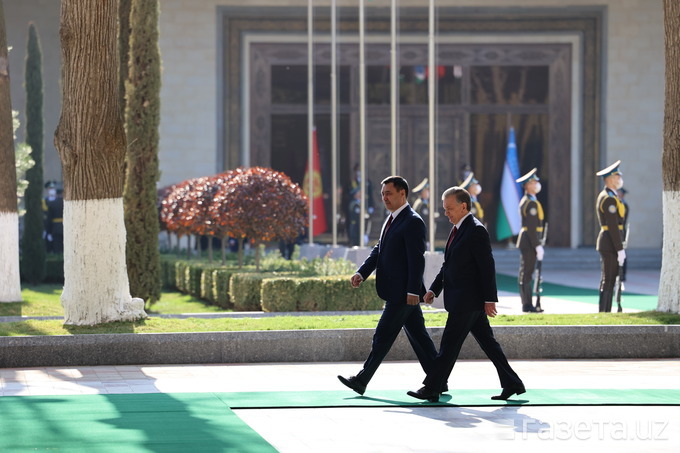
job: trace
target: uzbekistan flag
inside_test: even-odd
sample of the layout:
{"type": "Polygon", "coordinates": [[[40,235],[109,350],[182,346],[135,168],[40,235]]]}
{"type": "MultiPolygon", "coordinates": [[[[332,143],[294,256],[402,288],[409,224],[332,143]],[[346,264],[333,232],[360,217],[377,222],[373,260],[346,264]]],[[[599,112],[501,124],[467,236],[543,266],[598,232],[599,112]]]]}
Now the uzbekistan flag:
{"type": "Polygon", "coordinates": [[[520,177],[518,159],[515,138],[514,128],[510,128],[505,162],[502,175],[501,190],[501,201],[498,214],[496,228],[496,234],[499,241],[509,238],[518,234],[521,227],[521,220],[518,208],[522,193],[520,185],[515,181],[520,177]]]}

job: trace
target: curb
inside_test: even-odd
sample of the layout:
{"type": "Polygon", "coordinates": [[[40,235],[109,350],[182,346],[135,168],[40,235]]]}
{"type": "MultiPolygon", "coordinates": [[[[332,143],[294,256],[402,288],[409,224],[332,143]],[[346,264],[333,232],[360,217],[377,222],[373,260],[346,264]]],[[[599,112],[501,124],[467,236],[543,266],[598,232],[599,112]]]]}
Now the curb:
{"type": "MultiPolygon", "coordinates": [[[[374,329],[345,329],[337,330],[260,331],[148,334],[91,334],[67,336],[32,336],[0,338],[0,367],[82,366],[144,364],[240,363],[277,362],[335,362],[364,361],[369,353],[374,329]]],[[[545,359],[680,358],[680,325],[635,325],[628,326],[494,326],[495,335],[509,359],[545,359]]],[[[395,343],[385,360],[417,360],[403,332],[395,343]]],[[[459,357],[463,359],[481,359],[486,357],[473,338],[468,336],[459,357]]],[[[437,346],[440,342],[443,327],[428,328],[437,346]]]]}

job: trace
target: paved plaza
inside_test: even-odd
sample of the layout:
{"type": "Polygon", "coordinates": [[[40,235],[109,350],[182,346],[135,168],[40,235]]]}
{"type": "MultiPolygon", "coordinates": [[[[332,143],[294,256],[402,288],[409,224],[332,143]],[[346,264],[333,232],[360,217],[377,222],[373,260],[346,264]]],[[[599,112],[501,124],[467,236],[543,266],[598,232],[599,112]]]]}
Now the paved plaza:
{"type": "MultiPolygon", "coordinates": [[[[679,389],[680,359],[651,360],[511,360],[512,365],[524,381],[528,391],[522,398],[526,404],[466,407],[446,406],[324,407],[268,408],[255,407],[233,410],[239,417],[277,450],[283,452],[487,452],[491,451],[552,452],[641,452],[680,452],[680,410],[675,405],[592,405],[576,396],[581,389],[636,389],[660,392],[679,389]],[[531,405],[531,391],[548,388],[566,395],[574,391],[574,400],[560,405],[531,405]]],[[[274,395],[278,392],[341,391],[349,398],[359,397],[338,382],[336,375],[350,376],[360,370],[361,362],[340,363],[291,363],[94,366],[0,369],[0,397],[162,393],[170,396],[179,393],[236,392],[264,392],[274,395]]],[[[403,402],[413,402],[405,391],[418,389],[424,376],[417,361],[384,362],[367,389],[366,398],[381,391],[403,391],[403,402]]],[[[450,380],[451,395],[463,395],[467,390],[488,391],[489,397],[500,392],[497,374],[488,360],[463,360],[456,365],[450,380]]],[[[598,285],[599,273],[586,270],[545,271],[546,282],[588,288],[598,285]]],[[[629,273],[627,291],[654,296],[658,287],[659,271],[635,270],[629,273]]],[[[596,303],[574,302],[545,295],[542,306],[550,313],[588,313],[597,311],[596,303]]],[[[519,313],[519,299],[515,293],[500,293],[499,314],[519,313]]]]}
{"type": "MultiPolygon", "coordinates": [[[[677,452],[680,448],[680,412],[677,406],[504,406],[485,407],[364,407],[241,409],[233,411],[263,438],[281,452],[473,452],[508,451],[536,452],[555,451],[677,452]]],[[[119,366],[13,369],[0,369],[0,395],[6,396],[135,393],[164,393],[169,395],[187,392],[264,392],[345,390],[336,378],[337,374],[350,375],[359,370],[361,363],[283,363],[279,364],[231,364],[147,366],[119,366]]],[[[511,361],[514,368],[523,379],[529,391],[522,398],[531,402],[531,389],[642,389],[677,389],[680,372],[680,359],[668,360],[559,360],[511,361]]],[[[404,390],[404,401],[411,401],[405,392],[419,387],[423,374],[417,362],[384,362],[364,395],[368,397],[382,390],[404,390]]],[[[498,378],[490,361],[459,361],[450,379],[451,394],[472,389],[488,389],[489,397],[499,392],[498,378]]],[[[356,396],[347,389],[347,397],[356,396]]],[[[574,404],[588,402],[575,399],[574,404]]]]}

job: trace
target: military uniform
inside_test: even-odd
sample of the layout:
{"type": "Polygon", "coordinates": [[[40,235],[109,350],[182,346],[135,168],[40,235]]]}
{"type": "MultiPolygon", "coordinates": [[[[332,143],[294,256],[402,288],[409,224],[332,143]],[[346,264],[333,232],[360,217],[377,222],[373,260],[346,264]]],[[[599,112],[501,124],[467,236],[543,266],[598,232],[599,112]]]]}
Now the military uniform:
{"type": "MultiPolygon", "coordinates": [[[[485,224],[484,217],[484,211],[482,207],[477,198],[479,192],[475,194],[471,191],[471,187],[475,185],[479,185],[479,181],[474,177],[474,173],[470,172],[464,181],[459,186],[466,190],[470,193],[471,200],[470,213],[480,221],[485,224]]],[[[480,193],[481,191],[481,185],[480,187],[480,193]]]]}
{"type": "MultiPolygon", "coordinates": [[[[596,203],[596,212],[600,227],[595,249],[600,253],[601,265],[601,277],[599,289],[599,312],[611,312],[614,287],[619,270],[618,254],[624,249],[624,237],[623,232],[626,209],[615,190],[609,187],[605,186],[598,196],[596,203]]],[[[615,163],[596,174],[605,178],[614,175],[622,175],[619,170],[620,160],[615,163]]]]}
{"type": "Polygon", "coordinates": [[[46,249],[48,253],[54,253],[58,254],[63,253],[63,217],[64,203],[63,199],[57,191],[56,186],[52,181],[46,184],[49,193],[48,197],[43,199],[42,206],[44,213],[44,225],[46,244],[46,249]]]}
{"type": "Polygon", "coordinates": [[[348,222],[348,234],[350,246],[360,246],[360,236],[361,200],[355,196],[359,193],[359,189],[355,189],[351,194],[352,198],[349,204],[348,211],[349,215],[348,222]]]}
{"type": "MultiPolygon", "coordinates": [[[[525,194],[520,201],[519,209],[522,222],[522,226],[517,241],[516,245],[520,250],[520,263],[518,279],[519,289],[523,312],[539,312],[543,310],[535,308],[532,299],[532,279],[537,259],[537,247],[541,245],[541,239],[543,232],[545,215],[542,205],[535,196],[525,192],[525,194]]],[[[536,174],[536,168],[515,181],[524,185],[533,180],[540,180],[536,174]]]]}
{"type": "MultiPolygon", "coordinates": [[[[431,208],[429,193],[429,183],[428,178],[424,178],[417,186],[413,188],[411,192],[414,194],[419,194],[411,206],[421,217],[427,224],[431,208]]],[[[434,213],[435,218],[439,217],[439,212],[434,213]]]]}

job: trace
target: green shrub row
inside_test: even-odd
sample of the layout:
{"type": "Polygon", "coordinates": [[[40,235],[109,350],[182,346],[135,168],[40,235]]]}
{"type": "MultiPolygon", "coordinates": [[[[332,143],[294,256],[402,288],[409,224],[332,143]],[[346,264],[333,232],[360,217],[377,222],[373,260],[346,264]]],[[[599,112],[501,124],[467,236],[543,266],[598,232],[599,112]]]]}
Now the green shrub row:
{"type": "MultiPolygon", "coordinates": [[[[352,289],[349,283],[350,274],[338,275],[307,276],[308,269],[294,271],[295,265],[283,267],[280,271],[256,272],[253,266],[246,266],[239,268],[233,263],[222,266],[195,261],[175,260],[165,257],[161,261],[161,273],[164,288],[177,290],[207,301],[222,308],[238,311],[330,311],[379,310],[383,303],[375,294],[375,278],[370,278],[358,288],[352,289]]],[[[329,267],[324,260],[320,260],[315,266],[329,267]]],[[[308,262],[302,266],[311,266],[308,262]]]]}
{"type": "Polygon", "coordinates": [[[365,310],[380,310],[384,302],[376,296],[375,287],[375,279],[371,277],[357,288],[351,288],[349,281],[349,276],[321,276],[319,277],[291,278],[268,278],[262,281],[261,294],[261,303],[263,311],[276,312],[299,311],[342,311],[365,310]]]}

